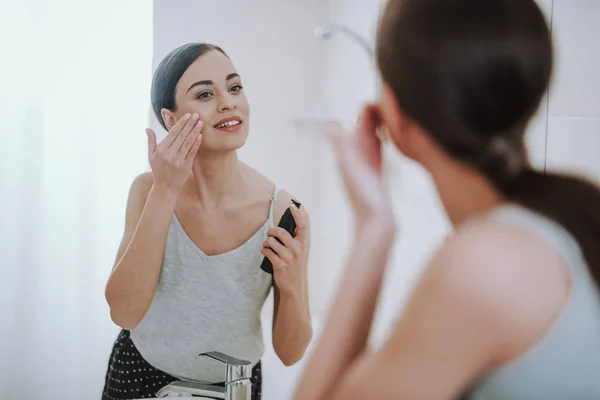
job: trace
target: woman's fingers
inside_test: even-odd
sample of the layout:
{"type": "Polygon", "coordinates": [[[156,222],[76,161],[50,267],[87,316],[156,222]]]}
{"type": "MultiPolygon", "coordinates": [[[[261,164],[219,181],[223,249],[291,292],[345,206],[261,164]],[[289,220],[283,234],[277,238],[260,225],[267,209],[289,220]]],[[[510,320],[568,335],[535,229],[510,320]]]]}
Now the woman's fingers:
{"type": "Polygon", "coordinates": [[[188,153],[200,134],[202,130],[204,123],[199,120],[195,125],[192,130],[187,136],[183,142],[182,146],[178,153],[180,158],[184,159],[187,158],[188,153]]]}
{"type": "MultiPolygon", "coordinates": [[[[190,119],[189,119],[185,125],[180,131],[173,142],[169,147],[170,153],[174,156],[179,153],[183,144],[185,140],[196,126],[199,121],[199,115],[195,112],[190,119]]],[[[183,158],[185,157],[185,152],[183,158]]]]}
{"type": "Polygon", "coordinates": [[[381,174],[381,157],[380,142],[372,128],[376,120],[374,115],[369,115],[372,111],[368,110],[362,118],[356,136],[345,134],[340,127],[334,128],[328,133],[334,149],[343,183],[350,201],[358,218],[362,220],[374,211],[378,211],[388,207],[381,174]]]}
{"type": "Polygon", "coordinates": [[[148,138],[148,158],[150,159],[152,156],[157,146],[156,135],[154,131],[149,128],[145,130],[148,138]]]}
{"type": "Polygon", "coordinates": [[[296,224],[295,238],[302,243],[306,241],[308,236],[307,223],[304,217],[296,205],[293,202],[290,207],[292,215],[296,224]]]}
{"type": "Polygon", "coordinates": [[[282,262],[281,258],[277,255],[274,251],[267,247],[263,247],[261,250],[261,254],[266,257],[270,260],[274,270],[278,270],[281,268],[282,262]]]}
{"type": "Polygon", "coordinates": [[[269,248],[275,252],[281,259],[289,259],[291,255],[289,250],[281,243],[274,237],[268,237],[263,244],[263,247],[268,248],[269,248]]]}
{"type": "Polygon", "coordinates": [[[357,148],[363,155],[366,162],[380,174],[382,170],[382,146],[380,138],[377,135],[377,129],[381,122],[378,106],[371,104],[369,104],[364,107],[362,116],[358,128],[356,140],[357,140],[357,148]]]}
{"type": "Polygon", "coordinates": [[[190,166],[191,165],[198,151],[202,141],[203,137],[204,136],[200,133],[198,134],[197,134],[191,148],[189,150],[186,156],[185,161],[185,165],[190,166]]]}
{"type": "Polygon", "coordinates": [[[343,132],[341,126],[332,126],[328,133],[330,141],[331,141],[342,177],[346,183],[347,186],[351,180],[354,173],[353,169],[353,165],[358,165],[355,163],[360,162],[359,157],[357,157],[355,146],[352,142],[354,139],[343,132]]]}
{"type": "Polygon", "coordinates": [[[280,227],[272,227],[274,228],[270,228],[267,232],[267,237],[272,237],[277,239],[286,247],[292,247],[294,242],[294,239],[291,234],[284,229],[280,227]]]}
{"type": "Polygon", "coordinates": [[[169,148],[173,143],[181,131],[186,125],[191,118],[191,114],[187,113],[179,119],[175,125],[170,129],[166,137],[161,143],[161,146],[164,142],[164,147],[169,148]]]}
{"type": "Polygon", "coordinates": [[[376,134],[376,130],[381,121],[378,108],[374,105],[366,105],[359,120],[357,129],[354,136],[344,132],[341,126],[337,125],[331,127],[329,131],[329,137],[335,151],[339,165],[340,170],[347,185],[351,185],[355,184],[357,180],[367,179],[364,173],[375,173],[381,177],[382,173],[382,145],[380,140],[376,134]]]}

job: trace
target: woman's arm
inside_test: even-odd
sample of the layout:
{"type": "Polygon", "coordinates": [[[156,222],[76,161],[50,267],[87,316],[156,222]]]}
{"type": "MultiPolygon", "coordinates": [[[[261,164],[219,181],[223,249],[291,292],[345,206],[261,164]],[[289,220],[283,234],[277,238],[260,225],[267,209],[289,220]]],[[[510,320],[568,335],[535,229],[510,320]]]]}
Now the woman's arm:
{"type": "Polygon", "coordinates": [[[152,173],[146,173],[137,177],[132,184],[128,199],[126,214],[125,231],[116,258],[114,267],[107,284],[105,291],[105,296],[110,307],[112,320],[118,325],[125,329],[133,329],[144,316],[153,298],[158,280],[169,226],[174,212],[176,197],[169,192],[160,190],[152,186],[152,173]]]}
{"type": "MultiPolygon", "coordinates": [[[[273,238],[266,240],[262,251],[264,255],[270,258],[274,269],[274,305],[272,333],[274,350],[282,362],[287,366],[293,365],[302,358],[312,337],[312,326],[309,305],[307,266],[310,249],[310,225],[305,206],[298,209],[292,206],[292,213],[297,225],[296,235],[294,238],[285,231],[279,228],[272,228],[267,234],[273,238]],[[275,237],[279,238],[283,244],[274,241],[275,237]]],[[[284,213],[277,207],[275,214],[279,215],[284,213]]],[[[291,204],[291,197],[284,203],[291,204]]],[[[283,197],[289,197],[285,193],[283,197]]]]}
{"type": "Polygon", "coordinates": [[[414,399],[447,400],[460,395],[476,378],[518,356],[539,340],[563,307],[569,291],[564,268],[554,252],[530,235],[508,227],[482,226],[452,237],[432,261],[414,292],[389,340],[376,352],[366,350],[368,330],[355,328],[369,325],[372,319],[375,299],[382,273],[382,263],[371,261],[368,267],[359,264],[361,254],[375,255],[378,251],[371,245],[356,243],[363,250],[356,250],[347,266],[344,281],[333,307],[330,318],[294,398],[303,400],[414,399]],[[367,285],[357,285],[349,275],[358,275],[371,282],[367,285]]]}
{"type": "Polygon", "coordinates": [[[355,359],[364,353],[373,317],[390,248],[394,240],[395,230],[393,219],[386,215],[385,218],[375,218],[356,232],[355,237],[342,280],[324,329],[293,399],[304,400],[331,399],[331,394],[345,374],[347,369],[355,359]]]}
{"type": "Polygon", "coordinates": [[[186,114],[175,123],[161,143],[157,144],[156,135],[150,128],[146,130],[148,138],[148,156],[152,171],[138,176],[132,184],[127,205],[125,231],[118,252],[113,270],[109,278],[105,291],[105,296],[110,307],[112,320],[124,329],[132,329],[140,322],[151,304],[159,277],[166,240],[178,195],[189,176],[192,164],[202,140],[201,132],[203,125],[198,114],[186,114]]]}
{"type": "Polygon", "coordinates": [[[302,289],[302,293],[282,293],[275,285],[274,290],[274,308],[273,325],[272,329],[274,350],[284,365],[289,366],[293,365],[301,360],[312,337],[312,327],[309,310],[304,299],[306,296],[306,289],[302,289]]]}

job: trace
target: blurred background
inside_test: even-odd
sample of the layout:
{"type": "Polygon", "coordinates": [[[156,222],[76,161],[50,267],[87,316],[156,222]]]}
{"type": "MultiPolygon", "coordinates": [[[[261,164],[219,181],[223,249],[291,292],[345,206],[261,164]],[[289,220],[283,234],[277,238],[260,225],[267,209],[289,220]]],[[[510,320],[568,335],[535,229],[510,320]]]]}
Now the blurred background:
{"type": "MultiPolygon", "coordinates": [[[[306,121],[335,118],[349,127],[355,122],[362,103],[376,99],[379,84],[372,58],[343,28],[324,40],[315,35],[315,27],[330,23],[348,28],[373,46],[376,24],[385,0],[259,0],[253,1],[153,0],[7,0],[0,3],[0,121],[0,369],[0,398],[7,400],[100,398],[110,350],[119,328],[111,322],[103,291],[123,232],[126,198],[133,177],[148,169],[145,127],[161,130],[149,109],[149,89],[153,70],[168,51],[188,41],[217,43],[230,55],[242,77],[252,110],[250,140],[240,153],[241,158],[298,197],[311,214],[313,245],[309,268],[311,303],[316,339],[335,290],[348,245],[351,220],[330,151],[317,126],[306,121]]],[[[567,168],[600,180],[600,30],[600,0],[539,0],[551,25],[556,47],[556,68],[552,86],[529,130],[528,143],[533,163],[541,169],[567,168]]],[[[385,340],[428,256],[450,230],[428,175],[388,147],[386,165],[400,230],[373,331],[373,347],[385,340]]],[[[265,329],[264,400],[287,400],[304,364],[285,369],[272,351],[269,329],[265,329]]],[[[270,326],[272,308],[268,299],[264,312],[265,325],[270,326]]]]}

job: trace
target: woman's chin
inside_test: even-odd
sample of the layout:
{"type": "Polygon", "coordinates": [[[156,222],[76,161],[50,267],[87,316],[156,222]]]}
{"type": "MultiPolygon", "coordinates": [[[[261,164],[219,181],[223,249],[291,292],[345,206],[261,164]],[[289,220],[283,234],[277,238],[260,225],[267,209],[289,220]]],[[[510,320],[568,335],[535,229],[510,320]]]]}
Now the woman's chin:
{"type": "Polygon", "coordinates": [[[244,146],[247,140],[248,136],[246,132],[242,131],[235,133],[230,133],[210,132],[210,137],[204,136],[200,149],[209,152],[219,152],[234,151],[244,146]]]}

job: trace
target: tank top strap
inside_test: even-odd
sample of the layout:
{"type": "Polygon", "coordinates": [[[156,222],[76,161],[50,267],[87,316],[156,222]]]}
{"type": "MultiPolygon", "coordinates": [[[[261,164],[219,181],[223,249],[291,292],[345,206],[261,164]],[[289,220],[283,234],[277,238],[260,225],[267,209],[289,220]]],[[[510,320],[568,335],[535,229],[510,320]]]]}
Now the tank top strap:
{"type": "Polygon", "coordinates": [[[270,200],[269,217],[269,222],[271,226],[274,226],[274,219],[273,221],[274,215],[274,208],[280,189],[277,184],[276,186],[275,184],[270,200]]]}

